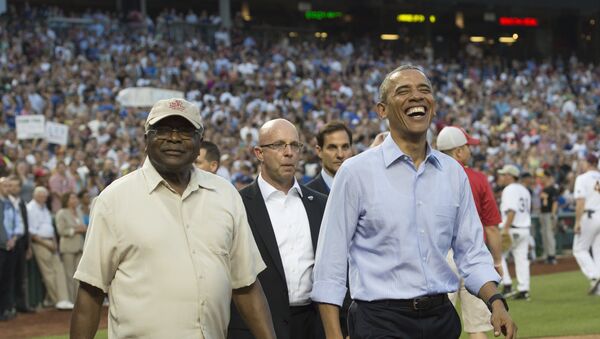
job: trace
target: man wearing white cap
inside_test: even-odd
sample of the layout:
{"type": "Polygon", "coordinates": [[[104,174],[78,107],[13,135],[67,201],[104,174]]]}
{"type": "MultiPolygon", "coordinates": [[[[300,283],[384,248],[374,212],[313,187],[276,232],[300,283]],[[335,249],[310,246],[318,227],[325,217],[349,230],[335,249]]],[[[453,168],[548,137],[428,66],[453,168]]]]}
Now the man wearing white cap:
{"type": "Polygon", "coordinates": [[[529,292],[530,286],[530,262],[528,256],[528,250],[530,234],[531,218],[531,195],[527,188],[518,182],[520,171],[516,166],[508,164],[498,171],[498,184],[504,187],[502,194],[500,209],[502,216],[502,232],[509,234],[512,240],[511,250],[515,263],[516,276],[518,281],[516,292],[512,292],[512,281],[504,257],[502,263],[504,272],[503,277],[504,293],[508,296],[514,296],[515,299],[520,299],[529,300],[530,296],[529,292]]]}
{"type": "Polygon", "coordinates": [[[232,185],[218,176],[195,168],[193,164],[199,152],[203,129],[198,108],[184,99],[159,100],[152,108],[145,124],[147,157],[143,167],[113,182],[98,197],[91,212],[91,220],[83,254],[74,278],[81,282],[71,323],[71,338],[93,338],[97,328],[103,299],[107,293],[110,301],[109,318],[109,337],[204,338],[226,338],[231,298],[257,338],[275,338],[269,309],[257,276],[265,267],[250,230],[241,198],[232,185]]]}
{"type": "MultiPolygon", "coordinates": [[[[492,190],[487,180],[486,175],[467,166],[471,157],[470,145],[479,145],[479,140],[471,137],[461,127],[449,126],[442,129],[436,140],[437,149],[449,155],[459,162],[464,168],[468,178],[478,214],[483,226],[485,240],[494,260],[494,265],[499,274],[502,274],[502,257],[501,240],[498,225],[501,219],[492,190]]],[[[468,292],[464,285],[464,281],[461,278],[461,286],[458,292],[449,294],[450,300],[455,304],[460,298],[464,330],[472,339],[479,338],[487,338],[485,332],[493,329],[489,321],[490,313],[486,305],[482,300],[468,292]]],[[[457,274],[456,266],[452,258],[452,250],[448,255],[448,262],[457,274]]]]}

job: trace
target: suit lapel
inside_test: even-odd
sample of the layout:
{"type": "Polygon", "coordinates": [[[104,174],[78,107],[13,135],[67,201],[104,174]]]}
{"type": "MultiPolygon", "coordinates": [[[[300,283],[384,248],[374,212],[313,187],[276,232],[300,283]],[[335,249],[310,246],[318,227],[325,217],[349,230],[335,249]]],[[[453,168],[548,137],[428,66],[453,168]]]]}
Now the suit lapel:
{"type": "Polygon", "coordinates": [[[327,185],[324,180],[321,173],[320,175],[319,173],[319,177],[318,177],[320,184],[321,185],[323,194],[324,194],[328,195],[330,191],[329,187],[327,185]]]}
{"type": "Polygon", "coordinates": [[[310,227],[312,244],[313,244],[313,251],[316,251],[321,219],[318,207],[315,199],[312,193],[308,191],[303,185],[301,185],[302,193],[302,201],[306,211],[308,218],[310,227]]]}
{"type": "Polygon", "coordinates": [[[250,220],[250,224],[254,226],[258,236],[262,239],[268,252],[272,259],[276,269],[280,274],[284,282],[286,281],[282,262],[277,242],[269,216],[268,211],[258,185],[258,183],[255,179],[244,196],[247,202],[248,216],[250,220]]]}

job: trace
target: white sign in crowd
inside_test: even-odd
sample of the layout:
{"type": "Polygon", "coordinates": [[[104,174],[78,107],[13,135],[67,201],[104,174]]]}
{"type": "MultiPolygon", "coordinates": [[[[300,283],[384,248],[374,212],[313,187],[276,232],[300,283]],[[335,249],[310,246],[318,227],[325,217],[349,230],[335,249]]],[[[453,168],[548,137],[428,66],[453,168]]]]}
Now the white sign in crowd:
{"type": "Polygon", "coordinates": [[[50,143],[62,145],[67,145],[68,141],[68,125],[52,122],[45,122],[45,116],[41,115],[23,115],[16,117],[16,131],[18,140],[31,139],[45,139],[50,143]]]}

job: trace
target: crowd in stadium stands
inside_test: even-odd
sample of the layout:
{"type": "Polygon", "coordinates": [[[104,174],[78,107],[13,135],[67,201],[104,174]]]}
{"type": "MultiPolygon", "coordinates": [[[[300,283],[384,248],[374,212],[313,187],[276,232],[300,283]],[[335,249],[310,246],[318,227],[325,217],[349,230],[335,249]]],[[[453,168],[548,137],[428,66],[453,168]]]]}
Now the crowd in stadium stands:
{"type": "Polygon", "coordinates": [[[22,183],[21,197],[26,203],[31,201],[36,185],[49,189],[49,207],[53,217],[62,208],[70,208],[68,192],[80,196],[81,205],[71,210],[78,211],[81,224],[86,224],[90,201],[115,179],[139,167],[144,160],[144,123],[149,107],[122,107],[116,99],[118,91],[129,87],[146,86],[184,91],[186,98],[199,106],[206,129],[205,139],[217,143],[222,155],[219,174],[235,182],[256,174],[257,164],[251,151],[258,138],[258,126],[273,118],[282,117],[299,126],[304,147],[297,177],[303,182],[319,173],[319,160],[314,151],[316,131],[327,122],[336,119],[344,120],[352,130],[356,154],[366,149],[377,134],[387,129],[386,123],[378,119],[374,109],[379,85],[387,72],[404,63],[422,64],[432,81],[438,106],[436,116],[430,130],[431,143],[443,125],[459,125],[481,140],[481,145],[473,148],[474,167],[488,174],[493,186],[495,171],[505,164],[514,164],[535,177],[530,187],[537,197],[542,187],[537,176],[552,175],[560,189],[560,211],[573,210],[572,189],[579,170],[578,160],[599,149],[600,66],[582,63],[573,57],[568,60],[521,61],[485,56],[476,45],[466,45],[460,61],[437,59],[430,47],[416,48],[410,53],[396,54],[389,43],[364,38],[348,41],[255,36],[235,22],[232,29],[220,29],[220,18],[191,12],[183,13],[167,10],[155,18],[145,18],[139,13],[132,13],[125,20],[109,13],[89,11],[83,14],[68,14],[57,8],[10,8],[0,19],[0,177],[15,175],[22,183]],[[17,140],[15,117],[23,115],[44,115],[47,120],[69,125],[68,144],[64,146],[50,144],[44,140],[17,140]],[[174,40],[169,27],[174,22],[213,27],[202,34],[187,35],[174,40]],[[78,24],[64,18],[86,19],[78,24]],[[52,24],[48,18],[62,18],[52,24]]]}

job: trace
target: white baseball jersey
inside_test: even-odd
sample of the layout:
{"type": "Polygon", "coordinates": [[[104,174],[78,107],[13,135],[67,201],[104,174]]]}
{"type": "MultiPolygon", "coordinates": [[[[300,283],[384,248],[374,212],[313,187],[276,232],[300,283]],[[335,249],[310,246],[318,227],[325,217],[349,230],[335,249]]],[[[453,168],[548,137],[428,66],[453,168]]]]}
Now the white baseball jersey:
{"type": "Polygon", "coordinates": [[[503,189],[501,200],[501,204],[502,224],[504,225],[507,219],[507,213],[512,210],[516,213],[511,226],[520,227],[531,227],[531,194],[521,183],[511,183],[503,189]]]}
{"type": "Polygon", "coordinates": [[[584,173],[578,176],[575,181],[574,197],[575,199],[584,198],[585,202],[584,208],[587,210],[596,210],[600,209],[600,172],[595,170],[591,170],[584,173]]]}

